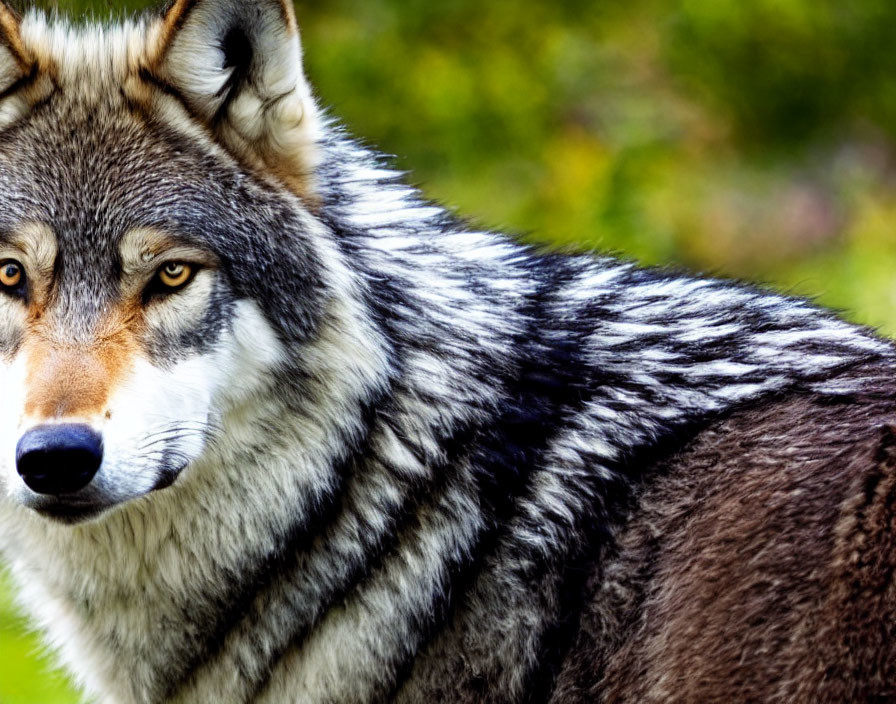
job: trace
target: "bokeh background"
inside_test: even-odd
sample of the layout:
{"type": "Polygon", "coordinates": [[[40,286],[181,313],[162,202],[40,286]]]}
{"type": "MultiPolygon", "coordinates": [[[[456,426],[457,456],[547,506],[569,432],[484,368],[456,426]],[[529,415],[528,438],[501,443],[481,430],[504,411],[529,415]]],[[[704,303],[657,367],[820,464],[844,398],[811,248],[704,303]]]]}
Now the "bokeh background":
{"type": "MultiPolygon", "coordinates": [[[[611,250],[649,264],[673,264],[705,272],[754,280],[784,291],[813,296],[852,319],[896,334],[896,3],[890,0],[629,0],[623,3],[573,0],[302,0],[297,6],[306,51],[307,69],[322,101],[360,137],[390,154],[428,194],[484,225],[509,230],[531,240],[569,248],[611,250]]],[[[14,613],[0,573],[0,704],[53,704],[78,700],[59,675],[52,675],[14,613]]],[[[141,5],[61,0],[49,5],[62,13],[103,17],[137,9],[141,5]]]]}

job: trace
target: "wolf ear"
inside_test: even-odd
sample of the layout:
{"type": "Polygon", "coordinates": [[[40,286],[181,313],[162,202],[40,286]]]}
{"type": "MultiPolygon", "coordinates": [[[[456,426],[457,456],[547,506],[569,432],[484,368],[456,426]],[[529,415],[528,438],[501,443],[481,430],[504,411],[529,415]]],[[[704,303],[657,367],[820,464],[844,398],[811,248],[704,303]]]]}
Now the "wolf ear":
{"type": "Polygon", "coordinates": [[[0,0],[0,98],[6,97],[17,86],[32,73],[35,63],[21,41],[19,30],[19,18],[7,5],[0,0]]]}
{"type": "Polygon", "coordinates": [[[219,140],[238,156],[272,172],[302,197],[313,201],[313,176],[316,160],[319,114],[302,70],[300,40],[291,0],[176,0],[164,16],[160,47],[152,72],[178,94],[191,112],[208,126],[219,140]]]}

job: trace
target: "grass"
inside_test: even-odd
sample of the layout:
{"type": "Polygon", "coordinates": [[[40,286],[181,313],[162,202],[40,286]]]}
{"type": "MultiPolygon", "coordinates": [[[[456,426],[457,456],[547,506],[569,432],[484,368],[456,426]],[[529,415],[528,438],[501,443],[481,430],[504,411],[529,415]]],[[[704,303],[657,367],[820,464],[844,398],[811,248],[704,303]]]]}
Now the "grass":
{"type": "Polygon", "coordinates": [[[11,584],[8,572],[0,567],[0,704],[76,704],[80,699],[63,674],[53,669],[49,659],[43,654],[38,636],[26,629],[24,621],[17,611],[11,598],[11,584]]]}

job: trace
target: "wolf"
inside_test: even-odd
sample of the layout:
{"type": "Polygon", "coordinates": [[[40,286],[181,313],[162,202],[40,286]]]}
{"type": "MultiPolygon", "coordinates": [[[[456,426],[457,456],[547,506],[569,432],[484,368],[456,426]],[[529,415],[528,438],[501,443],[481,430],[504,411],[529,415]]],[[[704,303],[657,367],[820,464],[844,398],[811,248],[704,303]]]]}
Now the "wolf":
{"type": "MultiPolygon", "coordinates": [[[[0,6],[0,340],[0,548],[17,584],[20,603],[88,696],[106,703],[211,702],[569,702],[668,694],[694,660],[686,645],[725,646],[726,611],[705,594],[725,595],[724,568],[694,569],[682,544],[694,534],[693,557],[723,553],[726,544],[759,551],[780,538],[753,513],[757,473],[782,483],[786,506],[853,504],[890,480],[849,488],[876,465],[866,432],[888,425],[894,345],[811,304],[732,282],[645,268],[604,256],[551,254],[467,225],[421,198],[379,155],[353,141],[317,104],[303,72],[296,18],[287,0],[177,0],[165,10],[112,25],[79,24],[0,6]],[[822,478],[834,445],[860,468],[827,490],[822,478]],[[693,582],[691,591],[670,592],[662,566],[672,560],[693,582]],[[709,501],[705,484],[731,497],[728,510],[709,501]],[[718,543],[732,520],[742,542],[718,543]],[[822,456],[804,462],[806,442],[822,456]],[[820,407],[831,424],[812,420],[820,407]]],[[[770,562],[764,578],[806,594],[798,568],[770,562]]],[[[732,656],[702,701],[722,694],[746,659],[732,656]]],[[[793,623],[765,645],[770,660],[801,632],[793,623]]],[[[814,524],[845,535],[831,507],[814,524]]],[[[849,681],[870,688],[886,674],[873,669],[849,681]]],[[[730,581],[733,596],[753,585],[751,574],[730,581]]],[[[734,634],[767,631],[744,618],[734,634]]],[[[804,566],[823,576],[829,555],[804,566]]]]}

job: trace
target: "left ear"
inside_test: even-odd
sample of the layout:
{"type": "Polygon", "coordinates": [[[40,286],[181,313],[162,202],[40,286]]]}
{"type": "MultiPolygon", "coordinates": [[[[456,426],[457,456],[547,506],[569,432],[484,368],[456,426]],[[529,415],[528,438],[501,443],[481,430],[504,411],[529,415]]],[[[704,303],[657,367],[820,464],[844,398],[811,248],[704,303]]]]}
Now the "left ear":
{"type": "Polygon", "coordinates": [[[299,35],[291,0],[177,0],[164,16],[159,51],[149,67],[151,74],[181,97],[187,108],[212,131],[217,139],[237,156],[271,172],[301,197],[312,201],[319,113],[302,70],[299,35]]]}

